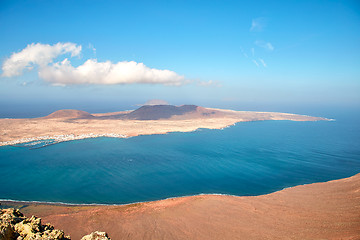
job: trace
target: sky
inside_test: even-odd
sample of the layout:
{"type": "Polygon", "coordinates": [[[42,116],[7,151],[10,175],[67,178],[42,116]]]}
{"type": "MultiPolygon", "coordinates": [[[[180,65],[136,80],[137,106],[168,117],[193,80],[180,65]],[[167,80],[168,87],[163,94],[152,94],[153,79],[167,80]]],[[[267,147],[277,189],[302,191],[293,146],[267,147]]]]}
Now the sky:
{"type": "Polygon", "coordinates": [[[314,106],[332,108],[360,108],[360,1],[355,1],[208,1],[96,1],[92,0],[80,1],[32,1],[0,0],[0,117],[28,114],[44,114],[63,108],[78,109],[93,112],[115,111],[130,109],[151,99],[162,99],[172,104],[195,104],[210,107],[225,107],[240,110],[289,111],[306,113],[306,109],[314,106]]]}

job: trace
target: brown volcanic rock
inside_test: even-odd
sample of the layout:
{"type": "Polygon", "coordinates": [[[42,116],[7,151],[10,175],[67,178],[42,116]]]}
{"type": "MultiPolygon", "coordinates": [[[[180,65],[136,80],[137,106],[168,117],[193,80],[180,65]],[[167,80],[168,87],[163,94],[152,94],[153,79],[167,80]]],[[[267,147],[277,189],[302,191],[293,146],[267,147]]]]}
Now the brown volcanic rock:
{"type": "Polygon", "coordinates": [[[219,109],[206,108],[198,106],[197,106],[195,110],[187,112],[181,115],[175,115],[171,117],[171,119],[176,120],[180,120],[199,119],[206,119],[217,118],[228,117],[232,117],[235,115],[231,112],[226,112],[218,110],[219,109]]]}
{"type": "Polygon", "coordinates": [[[178,115],[182,115],[187,113],[196,111],[198,107],[195,105],[184,105],[180,106],[166,105],[145,105],[141,107],[127,114],[126,114],[125,118],[129,119],[144,120],[150,120],[167,119],[172,117],[173,116],[178,115]]]}
{"type": "Polygon", "coordinates": [[[42,118],[50,119],[55,118],[66,118],[79,119],[83,119],[94,118],[94,116],[87,112],[79,110],[67,109],[62,109],[64,110],[59,110],[54,112],[47,116],[42,118]]]}

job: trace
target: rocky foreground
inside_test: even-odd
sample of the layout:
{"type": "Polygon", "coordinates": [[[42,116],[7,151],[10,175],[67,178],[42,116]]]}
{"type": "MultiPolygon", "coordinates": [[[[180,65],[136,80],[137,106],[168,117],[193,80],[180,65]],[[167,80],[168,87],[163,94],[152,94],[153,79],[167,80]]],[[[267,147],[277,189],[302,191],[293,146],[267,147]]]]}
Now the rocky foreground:
{"type": "MultiPolygon", "coordinates": [[[[29,218],[25,217],[18,209],[11,208],[9,209],[0,210],[0,240],[71,240],[70,236],[66,236],[62,230],[55,229],[52,225],[48,224],[42,225],[40,218],[33,216],[29,218]]],[[[106,240],[110,239],[105,232],[97,232],[97,231],[85,236],[80,240],[106,240]]]]}

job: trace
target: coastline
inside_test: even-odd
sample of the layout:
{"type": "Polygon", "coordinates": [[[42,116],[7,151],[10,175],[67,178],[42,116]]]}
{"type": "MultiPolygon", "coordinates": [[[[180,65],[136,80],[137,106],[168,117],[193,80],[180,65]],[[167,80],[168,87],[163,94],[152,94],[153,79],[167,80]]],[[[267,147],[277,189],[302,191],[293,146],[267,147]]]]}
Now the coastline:
{"type": "Polygon", "coordinates": [[[180,198],[184,198],[200,196],[217,196],[242,197],[253,197],[264,196],[272,194],[301,186],[305,186],[314,184],[323,183],[327,183],[335,181],[347,179],[355,177],[356,175],[360,175],[360,172],[355,174],[348,177],[333,179],[327,181],[321,182],[317,182],[305,184],[301,184],[289,187],[286,187],[279,190],[264,194],[256,195],[236,195],[232,194],[214,193],[200,193],[192,195],[185,195],[173,197],[168,197],[156,200],[148,201],[147,200],[127,203],[72,203],[62,202],[40,201],[24,200],[4,199],[0,199],[0,203],[23,204],[40,204],[58,206],[129,206],[135,204],[142,204],[146,203],[162,201],[179,199],[180,198]]]}
{"type": "MultiPolygon", "coordinates": [[[[8,199],[0,200],[0,208],[7,207],[18,207],[27,216],[35,215],[42,218],[43,223],[49,222],[57,228],[62,229],[71,235],[73,239],[78,239],[89,232],[98,230],[108,232],[112,239],[253,239],[355,239],[360,238],[360,213],[356,210],[360,209],[360,173],[348,178],[288,187],[265,195],[247,196],[238,196],[226,194],[199,194],[187,196],[170,197],[161,200],[114,204],[91,203],[90,199],[87,204],[55,202],[29,201],[19,201],[8,199]]],[[[258,112],[259,116],[240,115],[222,116],[217,118],[195,119],[130,120],[108,119],[103,120],[95,119],[16,119],[0,121],[0,128],[6,126],[4,137],[13,137],[14,141],[35,142],[27,145],[31,147],[37,141],[55,140],[55,143],[89,138],[108,137],[128,138],[141,135],[166,134],[170,132],[190,132],[202,129],[224,129],[240,122],[263,121],[267,120],[316,121],[328,119],[305,116],[289,117],[289,115],[270,115],[265,116],[258,112]],[[22,133],[28,134],[20,139],[22,133]]]]}
{"type": "MultiPolygon", "coordinates": [[[[149,120],[89,119],[56,118],[52,119],[43,118],[25,119],[0,119],[0,127],[3,131],[0,135],[0,146],[22,144],[37,141],[53,140],[53,144],[69,141],[101,137],[127,138],[142,135],[166,134],[172,132],[191,132],[200,129],[223,129],[234,125],[240,122],[245,122],[271,120],[310,121],[332,121],[330,119],[285,113],[267,112],[242,112],[240,111],[213,109],[222,113],[221,117],[189,118],[181,116],[176,116],[169,119],[149,120]]],[[[98,114],[98,117],[105,116],[112,113],[98,114]]]]}
{"type": "Polygon", "coordinates": [[[50,135],[41,136],[22,138],[8,141],[4,141],[0,142],[0,146],[8,146],[20,144],[33,142],[35,141],[54,140],[53,144],[70,141],[79,140],[90,138],[106,137],[117,138],[126,138],[139,136],[144,135],[158,135],[167,134],[173,132],[193,132],[199,129],[217,129],[222,130],[229,127],[233,126],[239,122],[245,122],[243,121],[235,121],[237,122],[226,124],[228,125],[222,125],[214,127],[198,127],[194,129],[185,129],[181,131],[157,131],[149,133],[134,133],[130,135],[115,133],[98,133],[76,134],[72,134],[50,135]]]}
{"type": "Polygon", "coordinates": [[[111,133],[97,134],[91,133],[89,134],[84,134],[78,135],[70,134],[64,135],[44,136],[35,137],[27,138],[20,139],[2,142],[0,142],[0,146],[14,145],[26,143],[32,143],[30,142],[49,140],[54,140],[54,142],[50,144],[55,144],[63,142],[78,140],[90,138],[106,137],[119,138],[128,138],[128,136],[120,134],[111,133]]]}
{"type": "Polygon", "coordinates": [[[118,205],[74,205],[0,201],[2,207],[17,207],[28,216],[35,215],[41,217],[44,222],[48,222],[70,234],[73,239],[79,239],[83,235],[96,230],[106,231],[112,239],[128,238],[135,239],[157,239],[161,238],[172,239],[301,239],[358,239],[360,235],[360,214],[358,210],[360,206],[360,172],[352,177],[291,187],[265,195],[253,196],[211,195],[207,194],[164,199],[165,200],[118,205]]]}

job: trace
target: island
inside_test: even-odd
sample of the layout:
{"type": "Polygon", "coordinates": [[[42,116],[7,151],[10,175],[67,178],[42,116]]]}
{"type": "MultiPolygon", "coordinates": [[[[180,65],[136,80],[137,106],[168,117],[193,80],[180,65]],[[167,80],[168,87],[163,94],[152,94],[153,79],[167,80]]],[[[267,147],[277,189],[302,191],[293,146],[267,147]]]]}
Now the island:
{"type": "MultiPolygon", "coordinates": [[[[157,201],[118,205],[85,204],[81,205],[0,200],[0,204],[1,212],[0,238],[8,228],[11,234],[29,238],[34,235],[44,236],[38,239],[71,239],[86,239],[94,239],[95,235],[103,237],[98,239],[271,239],[360,239],[360,233],[360,173],[348,178],[287,188],[277,192],[259,196],[236,196],[216,194],[204,194],[171,198],[157,201]]],[[[142,135],[161,134],[172,132],[190,132],[200,128],[221,129],[240,122],[272,120],[313,121],[331,120],[324,118],[286,113],[268,112],[237,111],[203,107],[192,105],[173,106],[169,105],[146,105],[132,111],[93,114],[78,110],[60,110],[43,117],[20,119],[0,119],[0,145],[12,145],[50,140],[55,143],[86,138],[105,137],[113,137],[124,138],[142,135]]]]}
{"type": "Polygon", "coordinates": [[[166,105],[145,105],[133,111],[125,111],[106,113],[101,113],[91,114],[84,111],[67,109],[57,111],[47,116],[38,118],[10,119],[0,119],[0,146],[10,145],[47,140],[51,139],[55,143],[66,141],[88,138],[105,137],[114,137],[123,138],[141,135],[164,134],[171,132],[189,132],[194,131],[200,128],[213,129],[221,129],[235,124],[241,122],[271,120],[312,121],[329,120],[325,118],[286,113],[270,112],[237,111],[212,108],[207,108],[194,105],[184,105],[180,106],[166,105]]]}

